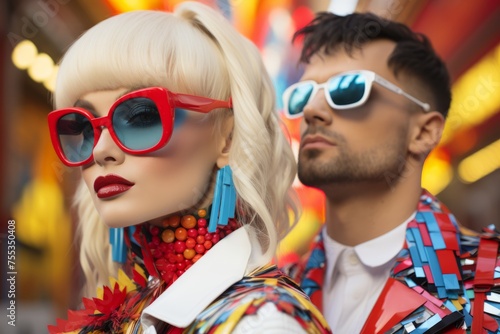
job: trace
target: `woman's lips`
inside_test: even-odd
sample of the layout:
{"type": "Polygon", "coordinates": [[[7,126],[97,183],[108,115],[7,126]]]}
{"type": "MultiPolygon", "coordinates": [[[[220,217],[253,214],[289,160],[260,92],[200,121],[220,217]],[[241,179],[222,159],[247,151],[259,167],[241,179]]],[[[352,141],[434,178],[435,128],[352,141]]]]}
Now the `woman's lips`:
{"type": "Polygon", "coordinates": [[[112,197],[120,194],[130,189],[134,184],[134,183],[123,178],[117,175],[110,174],[106,176],[101,176],[96,179],[94,183],[94,189],[96,193],[98,198],[102,199],[112,197]]]}

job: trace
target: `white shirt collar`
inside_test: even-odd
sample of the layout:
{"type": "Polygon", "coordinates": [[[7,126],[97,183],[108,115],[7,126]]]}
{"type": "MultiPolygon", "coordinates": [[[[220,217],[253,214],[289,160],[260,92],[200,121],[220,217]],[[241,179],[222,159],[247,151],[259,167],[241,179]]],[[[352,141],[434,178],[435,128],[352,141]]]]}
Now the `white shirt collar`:
{"type": "Polygon", "coordinates": [[[406,233],[406,228],[409,222],[414,219],[416,212],[414,212],[411,216],[398,226],[390,231],[376,238],[352,247],[341,244],[329,237],[326,232],[326,228],[323,229],[323,235],[326,254],[328,258],[328,266],[332,272],[342,251],[349,248],[353,249],[360,260],[365,266],[372,267],[377,267],[387,263],[397,255],[402,248],[404,244],[406,233]],[[376,248],[376,252],[372,251],[376,248]]]}
{"type": "Polygon", "coordinates": [[[150,305],[142,312],[141,321],[144,330],[156,324],[159,320],[184,329],[214,300],[232,285],[242,279],[244,275],[248,274],[259,266],[257,258],[259,254],[255,254],[261,250],[254,239],[250,237],[246,227],[242,227],[220,241],[181,276],[163,293],[150,305]]]}

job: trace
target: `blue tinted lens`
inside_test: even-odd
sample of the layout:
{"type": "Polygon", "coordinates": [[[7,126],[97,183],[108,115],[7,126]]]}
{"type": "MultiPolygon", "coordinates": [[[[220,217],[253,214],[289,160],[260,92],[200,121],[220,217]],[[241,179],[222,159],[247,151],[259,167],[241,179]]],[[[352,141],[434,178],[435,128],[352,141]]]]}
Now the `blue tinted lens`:
{"type": "Polygon", "coordinates": [[[365,94],[366,84],[366,79],[364,75],[360,73],[356,74],[349,74],[336,76],[331,78],[328,82],[327,87],[329,95],[334,104],[340,106],[346,106],[360,101],[365,94]]]}
{"type": "Polygon", "coordinates": [[[302,114],[303,110],[305,106],[308,102],[311,96],[313,89],[313,85],[309,83],[305,83],[300,85],[294,89],[289,98],[288,105],[288,111],[290,115],[297,115],[302,114]]]}
{"type": "Polygon", "coordinates": [[[66,158],[71,162],[81,162],[89,158],[92,154],[94,142],[94,132],[90,120],[86,117],[77,113],[70,113],[60,118],[57,123],[57,131],[62,150],[66,158]]]}
{"type": "Polygon", "coordinates": [[[156,145],[162,137],[163,132],[163,128],[160,115],[157,106],[150,98],[133,98],[125,101],[116,107],[112,117],[113,128],[116,135],[122,144],[126,147],[133,150],[142,150],[150,148],[156,145]]]}
{"type": "Polygon", "coordinates": [[[174,128],[174,129],[179,127],[180,126],[185,122],[187,115],[187,110],[179,108],[175,108],[174,128]]]}

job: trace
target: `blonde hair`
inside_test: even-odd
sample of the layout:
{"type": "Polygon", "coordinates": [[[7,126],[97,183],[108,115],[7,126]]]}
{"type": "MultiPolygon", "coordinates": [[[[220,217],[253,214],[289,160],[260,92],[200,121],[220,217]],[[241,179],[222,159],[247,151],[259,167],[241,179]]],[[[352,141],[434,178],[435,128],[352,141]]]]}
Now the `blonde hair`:
{"type": "MultiPolygon", "coordinates": [[[[125,88],[160,86],[174,91],[195,94],[223,100],[231,98],[233,103],[234,124],[229,158],[240,207],[240,223],[251,225],[263,249],[260,261],[264,265],[274,254],[279,240],[289,231],[290,225],[289,212],[296,221],[298,207],[290,187],[296,172],[295,161],[275,110],[275,92],[256,47],[236,31],[223,16],[203,4],[186,2],[178,6],[174,13],[147,11],[128,12],[105,20],[89,30],[68,50],[61,63],[54,96],[56,108],[71,106],[81,96],[92,91],[125,88]]],[[[79,233],[81,237],[80,261],[86,277],[87,294],[93,294],[96,287],[107,282],[109,276],[115,274],[116,265],[111,261],[107,227],[101,222],[91,199],[89,191],[82,181],[75,197],[79,218],[79,233]]],[[[216,126],[231,112],[216,111],[216,126]]]]}

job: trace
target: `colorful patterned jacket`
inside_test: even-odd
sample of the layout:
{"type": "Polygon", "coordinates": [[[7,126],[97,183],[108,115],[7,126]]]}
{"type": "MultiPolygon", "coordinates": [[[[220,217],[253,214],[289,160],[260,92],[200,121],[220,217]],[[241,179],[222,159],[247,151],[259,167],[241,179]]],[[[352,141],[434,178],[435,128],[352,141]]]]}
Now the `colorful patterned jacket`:
{"type": "Polygon", "coordinates": [[[58,320],[56,326],[49,326],[50,334],[63,333],[153,333],[157,334],[200,333],[232,333],[236,328],[239,332],[256,333],[259,328],[268,328],[269,322],[276,326],[290,326],[289,333],[311,333],[324,334],[331,333],[323,317],[297,285],[274,266],[256,266],[251,256],[251,242],[245,227],[233,232],[218,243],[171,285],[165,289],[165,284],[158,275],[152,276],[135,261],[132,274],[127,275],[124,271],[120,271],[117,280],[111,280],[111,288],[106,287],[99,292],[98,297],[90,299],[83,298],[84,309],[68,312],[68,320],[58,320]]]}
{"type": "MultiPolygon", "coordinates": [[[[306,333],[314,334],[331,333],[326,322],[319,312],[314,307],[306,296],[295,283],[274,266],[267,266],[258,269],[232,286],[200,314],[192,324],[185,329],[182,333],[231,333],[244,316],[254,315],[267,303],[271,303],[281,312],[293,317],[301,326],[306,333]]],[[[266,317],[261,317],[262,318],[264,322],[266,317]]]]}
{"type": "MultiPolygon", "coordinates": [[[[415,218],[407,225],[405,245],[398,256],[389,278],[363,327],[362,333],[466,333],[472,329],[472,333],[500,333],[500,260],[499,253],[500,235],[492,227],[486,230],[480,237],[459,233],[459,228],[455,218],[444,205],[426,191],[423,191],[415,218]]],[[[285,270],[300,283],[301,288],[308,294],[315,305],[322,311],[322,288],[326,265],[325,251],[321,233],[319,233],[314,242],[310,251],[300,263],[289,267],[285,270]]]]}

